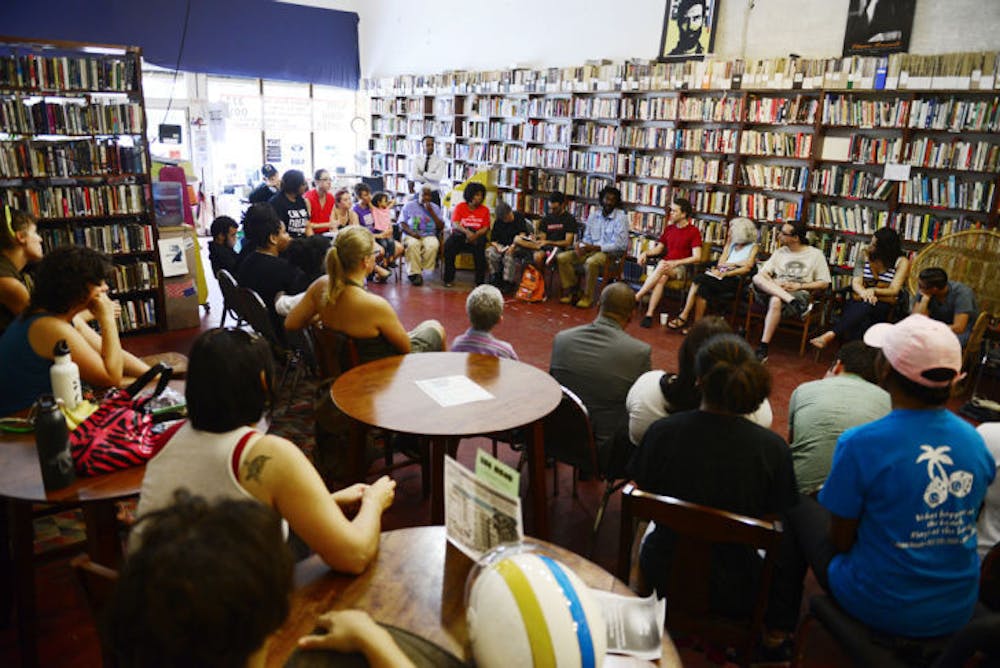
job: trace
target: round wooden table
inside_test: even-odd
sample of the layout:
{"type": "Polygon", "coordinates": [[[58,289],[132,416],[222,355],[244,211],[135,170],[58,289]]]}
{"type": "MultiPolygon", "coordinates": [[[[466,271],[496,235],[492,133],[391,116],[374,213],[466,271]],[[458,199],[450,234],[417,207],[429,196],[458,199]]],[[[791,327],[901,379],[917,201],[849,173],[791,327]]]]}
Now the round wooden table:
{"type": "MultiPolygon", "coordinates": [[[[382,534],[377,560],[362,575],[354,577],[334,573],[315,555],[296,566],[296,590],[292,596],[290,613],[284,624],[269,640],[266,665],[272,667],[283,666],[295,649],[298,638],[311,632],[319,615],[327,611],[356,608],[366,611],[378,622],[402,628],[436,644],[462,661],[468,662],[471,657],[463,598],[466,578],[474,562],[448,543],[443,526],[428,526],[387,531],[382,534]]],[[[550,543],[544,543],[544,547],[576,572],[589,587],[628,596],[633,595],[626,585],[602,568],[582,557],[550,543]]],[[[669,635],[664,631],[660,666],[680,667],[681,663],[669,635]]],[[[604,666],[650,665],[631,657],[609,655],[604,666]]]]}
{"type": "Polygon", "coordinates": [[[104,475],[77,479],[72,485],[56,491],[45,492],[33,433],[21,434],[2,433],[0,437],[0,503],[4,508],[4,519],[0,523],[0,594],[5,615],[9,612],[12,598],[17,610],[18,641],[23,666],[34,666],[38,664],[36,641],[37,628],[36,619],[33,516],[32,506],[37,503],[81,507],[86,525],[87,551],[93,560],[109,567],[117,567],[121,554],[117,531],[115,501],[139,494],[146,467],[140,466],[104,475]]]}
{"type": "Polygon", "coordinates": [[[431,523],[443,523],[443,469],[445,452],[454,456],[460,438],[507,431],[528,425],[529,476],[535,535],[543,539],[548,537],[542,420],[558,406],[562,396],[561,387],[550,375],[528,364],[487,355],[468,353],[441,352],[437,353],[418,353],[385,358],[358,366],[342,374],[331,386],[331,398],[338,408],[357,422],[395,432],[427,436],[431,438],[431,523]],[[442,406],[417,386],[416,381],[459,375],[465,376],[491,394],[494,398],[451,406],[442,406]]]}

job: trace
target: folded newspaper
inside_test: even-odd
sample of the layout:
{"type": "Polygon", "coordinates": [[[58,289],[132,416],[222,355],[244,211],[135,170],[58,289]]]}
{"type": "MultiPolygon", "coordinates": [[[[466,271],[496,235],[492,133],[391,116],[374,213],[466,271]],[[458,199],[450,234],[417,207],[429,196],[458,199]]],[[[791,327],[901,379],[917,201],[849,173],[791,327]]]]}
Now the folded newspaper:
{"type": "Polygon", "coordinates": [[[591,593],[601,607],[605,620],[608,653],[629,655],[649,661],[661,659],[662,650],[662,636],[665,619],[665,599],[657,600],[655,593],[646,598],[621,595],[591,588],[591,593]]]}

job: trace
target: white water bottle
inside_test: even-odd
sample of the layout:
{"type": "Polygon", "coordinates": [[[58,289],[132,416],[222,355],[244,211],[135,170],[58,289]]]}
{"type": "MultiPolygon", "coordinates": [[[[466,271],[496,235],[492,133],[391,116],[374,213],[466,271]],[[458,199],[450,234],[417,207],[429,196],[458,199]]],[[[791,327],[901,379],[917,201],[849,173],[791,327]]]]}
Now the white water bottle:
{"type": "Polygon", "coordinates": [[[54,396],[62,401],[66,409],[72,412],[82,400],[82,395],[79,371],[78,365],[71,360],[69,346],[65,340],[58,340],[54,350],[54,363],[50,370],[50,378],[54,396]]]}

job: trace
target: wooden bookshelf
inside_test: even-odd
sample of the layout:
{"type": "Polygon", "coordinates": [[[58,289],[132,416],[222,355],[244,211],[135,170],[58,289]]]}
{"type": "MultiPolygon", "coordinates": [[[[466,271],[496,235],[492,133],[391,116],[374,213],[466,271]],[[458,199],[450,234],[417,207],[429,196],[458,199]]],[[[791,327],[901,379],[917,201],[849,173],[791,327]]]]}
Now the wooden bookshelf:
{"type": "MultiPolygon", "coordinates": [[[[970,228],[998,226],[1000,176],[1000,91],[992,88],[995,70],[989,70],[989,88],[870,90],[877,59],[800,63],[801,78],[787,63],[751,62],[738,72],[750,86],[732,89],[735,67],[718,69],[718,63],[636,68],[601,65],[582,72],[510,72],[507,84],[502,73],[451,73],[434,77],[397,77],[398,89],[372,92],[373,129],[373,170],[395,157],[381,150],[405,118],[398,112],[400,100],[421,99],[425,109],[433,110],[439,152],[448,162],[451,181],[459,182],[487,164],[496,167],[501,198],[528,214],[543,214],[546,194],[558,189],[573,197],[572,213],[584,221],[604,185],[619,186],[634,234],[634,253],[662,230],[671,199],[681,196],[693,201],[696,221],[706,238],[724,235],[724,221],[743,214],[760,225],[763,252],[777,243],[773,230],[785,220],[804,219],[834,268],[849,269],[872,233],[884,224],[896,228],[911,251],[948,233],[970,228]],[[899,181],[883,179],[885,163],[909,165],[909,178],[899,181]],[[424,86],[424,94],[403,96],[405,90],[424,86]],[[428,87],[435,84],[452,88],[438,95],[428,87]],[[656,89],[656,72],[660,72],[662,89],[656,89]]],[[[934,71],[934,57],[888,58],[890,81],[902,74],[934,71]]]]}
{"type": "Polygon", "coordinates": [[[151,200],[150,157],[146,136],[147,122],[142,94],[140,48],[134,47],[0,37],[0,180],[0,201],[36,216],[46,251],[65,245],[83,245],[109,254],[116,268],[108,283],[122,310],[118,325],[122,334],[163,329],[165,305],[157,248],[158,234],[151,200]]]}

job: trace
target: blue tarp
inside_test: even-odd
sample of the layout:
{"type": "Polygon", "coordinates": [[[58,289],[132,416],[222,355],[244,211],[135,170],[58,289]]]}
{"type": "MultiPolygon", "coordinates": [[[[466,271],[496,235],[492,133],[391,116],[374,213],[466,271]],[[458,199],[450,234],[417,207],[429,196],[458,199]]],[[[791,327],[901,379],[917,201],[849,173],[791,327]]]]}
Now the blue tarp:
{"type": "Polygon", "coordinates": [[[162,67],[193,72],[306,82],[357,89],[360,77],[358,38],[358,17],[356,13],[293,5],[267,0],[83,0],[47,0],[38,4],[24,0],[9,0],[0,6],[0,30],[4,35],[43,40],[64,40],[140,46],[147,61],[162,67]],[[187,31],[183,33],[187,15],[187,31]],[[183,36],[183,51],[179,53],[183,36]]]}

